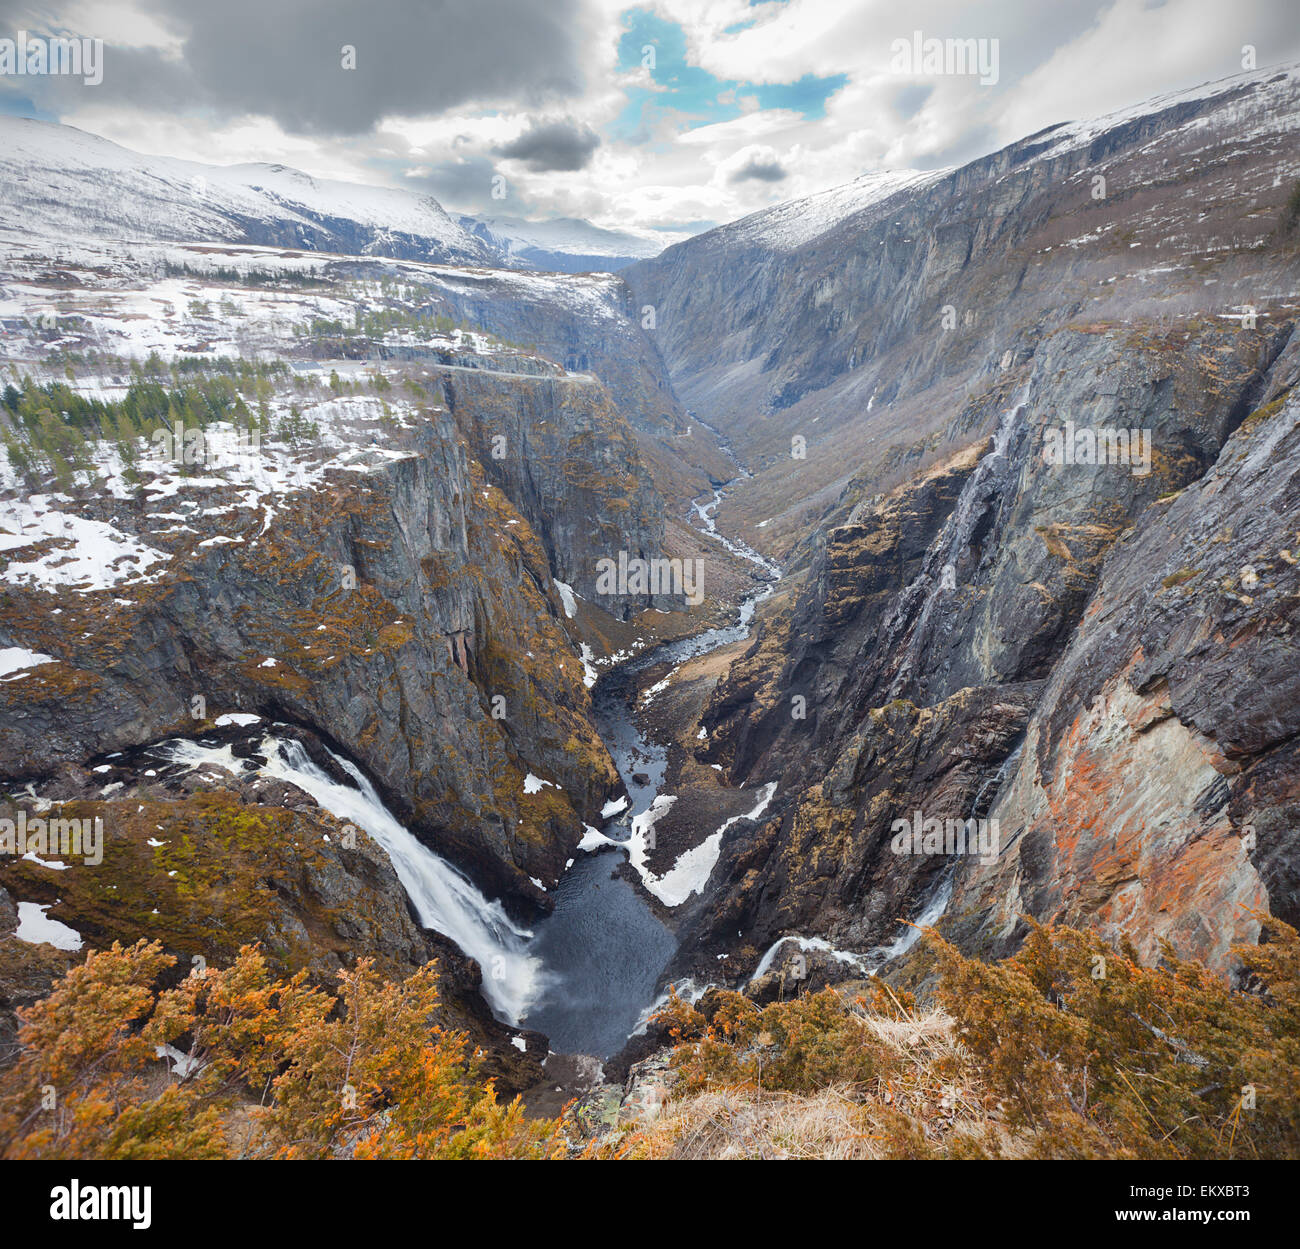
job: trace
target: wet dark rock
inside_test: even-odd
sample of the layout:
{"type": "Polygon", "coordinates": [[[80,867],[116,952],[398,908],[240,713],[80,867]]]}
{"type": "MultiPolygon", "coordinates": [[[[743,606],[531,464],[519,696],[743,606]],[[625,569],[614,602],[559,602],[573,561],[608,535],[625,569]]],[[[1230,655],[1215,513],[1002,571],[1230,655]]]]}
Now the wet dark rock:
{"type": "Polygon", "coordinates": [[[779,786],[761,828],[731,829],[676,968],[706,974],[714,953],[733,950],[728,975],[744,976],[781,935],[815,935],[860,953],[890,946],[947,886],[955,890],[943,922],[981,953],[1013,948],[1023,913],[1133,932],[1144,951],[1173,934],[1184,950],[1222,966],[1229,942],[1254,932],[1241,907],[1268,905],[1289,916],[1297,894],[1289,780],[1295,699],[1286,665],[1300,509],[1284,430],[1297,371],[1296,300],[1277,296],[1253,325],[1230,319],[1252,290],[1295,291],[1300,255],[1277,234],[1276,144],[1295,101],[1295,78],[1264,77],[1124,123],[1071,150],[1029,140],[860,210],[804,244],[765,236],[762,216],[700,236],[626,272],[633,289],[660,309],[664,358],[685,401],[710,411],[757,471],[736,519],[775,525],[794,591],[768,617],[705,708],[706,757],[737,782],[779,786]],[[941,819],[1000,819],[1002,854],[996,864],[891,851],[892,822],[915,815],[941,819]],[[1066,425],[1149,433],[1151,462],[1048,463],[1043,448],[1066,425]],[[1260,205],[1245,263],[1221,256],[1214,239],[1241,235],[1242,197],[1260,205]],[[1090,174],[1142,190],[1100,206],[1079,199],[1090,174]],[[1180,269],[1136,258],[1176,237],[1180,269]],[[1140,300],[1156,289],[1181,310],[1172,320],[1140,300]],[[1267,479],[1247,440],[1271,437],[1267,479]],[[1243,855],[1237,822],[1255,827],[1256,849],[1243,855]],[[1206,162],[1191,168],[1176,155],[1191,144],[1206,162]],[[791,436],[807,436],[807,458],[790,455],[791,436]],[[938,329],[940,309],[957,310],[952,332],[938,329]],[[1077,245],[1091,226],[1102,243],[1077,245]]]}

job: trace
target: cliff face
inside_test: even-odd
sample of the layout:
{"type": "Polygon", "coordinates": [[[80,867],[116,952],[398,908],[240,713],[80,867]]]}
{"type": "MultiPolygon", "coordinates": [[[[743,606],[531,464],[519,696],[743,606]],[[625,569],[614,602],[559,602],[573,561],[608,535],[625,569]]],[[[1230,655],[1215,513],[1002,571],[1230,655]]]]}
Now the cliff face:
{"type": "Polygon", "coordinates": [[[692,970],[742,932],[741,972],[782,934],[815,935],[883,957],[909,919],[940,913],[966,943],[1003,954],[1020,939],[1020,914],[1097,926],[1153,954],[1162,939],[1222,967],[1232,941],[1258,933],[1244,907],[1295,919],[1290,679],[1277,668],[1295,618],[1291,548],[1300,527],[1287,439],[1297,367],[1296,248],[1278,226],[1275,162],[1297,81],[1281,73],[1068,137],[1050,131],[959,171],[910,185],[795,246],[758,218],[681,245],[628,275],[647,299],[662,299],[665,355],[688,402],[716,401],[730,379],[723,423],[758,469],[753,501],[732,508],[751,540],[783,550],[796,592],[719,684],[702,719],[710,738],[700,757],[723,764],[732,782],[777,783],[779,795],[762,829],[729,832],[695,928],[702,952],[692,970]],[[1001,857],[897,849],[897,821],[998,821],[1001,857]],[[716,299],[723,332],[701,336],[698,270],[752,274],[716,299]],[[1056,454],[1081,429],[1100,439],[1125,431],[1113,454],[1056,454]],[[1139,274],[1123,251],[1172,247],[1177,264],[1139,274]],[[1264,316],[1216,303],[1250,273],[1264,316]],[[1095,172],[1108,177],[1111,199],[1102,206],[1078,198],[1095,172]],[[957,325],[940,346],[936,325],[940,304],[956,305],[957,325]],[[806,461],[777,448],[799,431],[808,434],[806,461]],[[811,535],[781,522],[800,511],[820,515],[811,535]],[[1212,236],[1231,230],[1243,250],[1217,256],[1212,236]],[[1116,240],[1082,258],[1084,231],[1116,240]],[[745,399],[767,414],[764,432],[740,410],[745,399]],[[833,482],[831,452],[857,472],[833,482]],[[1174,153],[1198,155],[1174,170],[1174,153]]]}
{"type": "MultiPolygon", "coordinates": [[[[364,473],[327,474],[315,489],[272,496],[263,507],[241,508],[237,491],[203,491],[216,516],[175,538],[165,572],[146,585],[90,592],[5,588],[3,611],[9,638],[56,657],[0,691],[7,705],[0,755],[10,776],[41,775],[60,764],[201,726],[209,717],[238,709],[312,726],[353,755],[416,829],[502,891],[535,895],[527,877],[554,879],[614,775],[590,722],[581,666],[565,636],[545,554],[527,523],[465,454],[449,416],[437,413],[411,435],[411,451],[364,473]],[[525,797],[522,782],[530,769],[563,786],[561,791],[525,797]]],[[[125,527],[133,508],[118,503],[116,518],[125,527]]]]}
{"type": "Polygon", "coordinates": [[[542,376],[531,382],[482,370],[463,372],[436,372],[436,393],[458,423],[479,463],[527,520],[546,548],[556,578],[621,618],[652,605],[682,607],[667,596],[600,596],[597,592],[598,562],[626,552],[629,558],[652,559],[664,550],[664,505],[650,479],[634,435],[607,392],[595,379],[542,376]]]}
{"type": "MultiPolygon", "coordinates": [[[[1266,658],[1236,670],[1235,689],[1248,689],[1249,714],[1212,694],[1217,662],[1208,638],[1234,654],[1257,631],[1278,663],[1296,603],[1285,591],[1272,603],[1239,588],[1241,576],[1263,587],[1266,567],[1281,571],[1273,587],[1295,580],[1285,552],[1300,519],[1285,457],[1286,395],[1296,379],[1296,340],[1279,354],[1279,334],[1249,343],[1233,337],[1165,360],[1094,334],[1062,335],[1045,344],[1025,382],[1013,390],[1000,431],[886,494],[855,505],[816,549],[804,589],[787,615],[771,620],[717,690],[705,714],[710,758],[725,762],[733,779],[777,783],[788,804],[782,819],[724,849],[716,933],[743,928],[758,951],[784,931],[828,933],[857,948],[887,943],[954,871],[959,885],[949,915],[968,903],[967,871],[999,881],[1000,936],[1011,941],[1018,913],[1141,926],[1146,949],[1173,934],[1213,962],[1252,927],[1237,902],[1294,916],[1293,849],[1257,841],[1270,884],[1242,856],[1228,807],[1259,786],[1249,776],[1288,770],[1272,754],[1288,736],[1290,689],[1266,658]],[[1128,465],[1049,465],[1042,449],[1062,410],[1102,426],[1117,414],[1153,432],[1153,471],[1137,477],[1128,465]],[[890,846],[893,821],[917,814],[946,821],[998,817],[1003,841],[1024,846],[995,870],[935,855],[897,855],[890,846]],[[1184,732],[1162,683],[1173,646],[1197,714],[1184,732]],[[1182,545],[1168,552],[1148,534],[1164,514],[1198,520],[1174,529],[1182,545]],[[1224,844],[1204,863],[1187,850],[1205,819],[1224,844]],[[1250,459],[1243,450],[1271,427],[1278,449],[1250,459]],[[1231,603],[1252,618],[1223,629],[1216,615],[1231,603]],[[1115,701],[1097,722],[1087,710],[1094,696],[1115,701]],[[1133,743],[1121,742],[1105,716],[1133,728],[1133,743]],[[1021,806],[989,806],[1007,785],[1021,806]],[[1206,359],[1215,361],[1215,386],[1194,371],[1206,359]],[[1029,800],[1025,776],[1040,773],[1042,793],[1029,800]],[[1114,632],[1120,603],[1133,638],[1114,632]],[[1249,480],[1270,464],[1267,492],[1249,480]],[[1214,587],[1197,601],[1181,585],[1214,587]],[[1229,438],[1237,412],[1254,411],[1229,438]],[[1027,727],[1026,745],[1007,762],[1027,727]]],[[[1243,823],[1287,825],[1285,784],[1243,823]]]]}
{"type": "MultiPolygon", "coordinates": [[[[417,278],[447,306],[455,320],[491,327],[494,334],[510,342],[524,344],[573,373],[596,376],[607,387],[621,411],[636,428],[652,433],[673,434],[684,428],[684,417],[652,338],[641,329],[639,311],[622,279],[606,273],[573,275],[516,273],[499,270],[422,267],[417,278]]],[[[355,264],[353,270],[364,273],[368,267],[355,264]]]]}
{"type": "MultiPolygon", "coordinates": [[[[574,376],[576,386],[595,378],[606,390],[615,407],[634,432],[657,488],[682,512],[690,499],[706,490],[711,478],[726,479],[735,471],[712,432],[693,420],[679,402],[660,354],[655,331],[646,328],[646,313],[621,278],[608,273],[572,274],[536,274],[427,265],[390,266],[346,260],[330,267],[339,278],[396,277],[411,284],[439,312],[460,323],[489,328],[496,337],[523,347],[574,376]]],[[[364,350],[384,359],[424,363],[439,357],[417,343],[388,340],[366,342],[364,350]]]]}
{"type": "Polygon", "coordinates": [[[1253,307],[1264,325],[1288,318],[1293,257],[1276,246],[1277,221],[1296,174],[1289,153],[1300,90],[1296,69],[1248,75],[1086,125],[1056,126],[960,168],[922,177],[870,180],[826,206],[822,197],[772,210],[687,241],[623,272],[638,302],[657,308],[656,339],[681,398],[722,430],[758,477],[722,516],[760,548],[787,550],[866,465],[883,477],[901,450],[941,438],[967,400],[994,385],[1005,368],[1023,368],[1053,332],[1092,324],[1179,329],[1199,318],[1211,323],[1253,307]]]}
{"type": "Polygon", "coordinates": [[[1161,938],[1205,961],[1222,965],[1232,940],[1255,940],[1260,926],[1252,912],[1270,912],[1294,924],[1300,916],[1296,817],[1300,807],[1300,716],[1293,643],[1300,620],[1300,583],[1294,550],[1300,531],[1300,400],[1292,391],[1258,410],[1229,440],[1213,469],[1185,490],[1149,508],[1106,563],[1100,584],[1035,708],[1018,761],[992,814],[1000,820],[1005,849],[995,864],[971,867],[959,880],[952,907],[969,940],[1006,949],[1024,913],[1132,936],[1144,956],[1155,956],[1161,938]]]}

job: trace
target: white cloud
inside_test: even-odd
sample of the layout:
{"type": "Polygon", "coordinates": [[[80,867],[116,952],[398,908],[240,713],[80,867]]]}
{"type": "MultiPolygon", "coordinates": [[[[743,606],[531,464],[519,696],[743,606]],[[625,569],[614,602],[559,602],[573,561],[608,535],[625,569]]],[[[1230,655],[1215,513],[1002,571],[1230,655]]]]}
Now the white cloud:
{"type": "MultiPolygon", "coordinates": [[[[663,69],[619,68],[616,54],[630,4],[623,0],[586,0],[579,52],[586,90],[562,110],[575,126],[592,128],[603,140],[582,170],[536,171],[496,154],[540,119],[525,100],[484,111],[462,105],[436,116],[386,116],[367,136],[331,138],[290,134],[268,118],[201,119],[186,113],[183,100],[164,111],[84,93],[62,119],[140,150],[220,163],[272,161],[298,166],[312,175],[428,189],[456,210],[520,216],[580,215],[608,227],[651,227],[733,219],[779,200],[810,194],[883,168],[933,167],[975,157],[1054,122],[1084,118],[1239,71],[1241,44],[1255,43],[1261,66],[1300,55],[1300,30],[1285,6],[1265,0],[1165,0],[1085,0],[1059,9],[1036,0],[922,0],[902,10],[893,0],[798,0],[750,5],[744,0],[645,0],[637,5],[683,27],[690,63],[733,85],[719,93],[721,104],[745,111],[724,121],[701,121],[674,92],[663,69]],[[916,30],[935,36],[999,38],[1001,81],[982,87],[974,77],[899,75],[890,71],[890,42],[916,30]],[[755,91],[762,84],[792,84],[805,76],[843,75],[848,81],[825,100],[824,115],[810,120],[790,107],[760,107],[755,91]],[[636,142],[617,139],[613,129],[634,93],[650,92],[653,108],[636,142]],[[491,173],[508,174],[510,200],[490,201],[491,173]]],[[[66,25],[109,30],[122,42],[175,51],[175,37],[152,9],[128,0],[78,0],[56,7],[66,25]]]]}
{"type": "Polygon", "coordinates": [[[1300,30],[1294,11],[1284,16],[1256,3],[1223,4],[1217,0],[1182,0],[1155,8],[1142,0],[1117,0],[1085,34],[1060,49],[1023,79],[999,118],[998,132],[1005,143],[1055,122],[1086,118],[1110,112],[1155,95],[1242,72],[1242,46],[1256,41],[1260,67],[1277,61],[1287,52],[1284,24],[1300,30]]]}

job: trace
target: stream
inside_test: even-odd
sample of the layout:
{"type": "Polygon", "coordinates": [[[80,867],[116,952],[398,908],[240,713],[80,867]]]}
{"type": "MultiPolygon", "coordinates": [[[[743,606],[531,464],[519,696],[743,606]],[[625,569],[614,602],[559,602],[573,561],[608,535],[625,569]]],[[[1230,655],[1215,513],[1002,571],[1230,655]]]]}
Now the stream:
{"type": "MultiPolygon", "coordinates": [[[[668,763],[667,746],[646,738],[635,719],[640,678],[648,668],[667,662],[673,666],[747,637],[759,602],[773,593],[770,579],[749,592],[738,608],[736,622],[651,648],[602,675],[592,689],[594,720],[626,787],[628,799],[607,806],[602,830],[591,829],[554,891],[555,910],[529,929],[512,922],[499,902],[486,898],[466,875],[415,837],[387,807],[368,778],[349,760],[329,752],[351,785],[332,776],[310,758],[302,744],[263,721],[252,758],[221,740],[173,738],[146,748],[143,755],[200,773],[211,767],[236,774],[253,772],[297,785],[334,815],[365,830],[385,850],[421,924],[446,936],[483,968],[482,993],[497,1019],[549,1035],[552,1051],[605,1059],[620,1051],[654,1005],[660,977],[678,947],[674,936],[623,872],[635,835],[635,820],[650,811],[662,787],[668,763]]],[[[715,488],[711,501],[693,504],[703,532],[774,580],[780,569],[743,543],[722,537],[712,519],[724,492],[715,488]]],[[[250,727],[261,718],[236,714],[222,719],[250,727]]]]}
{"type": "MultiPolygon", "coordinates": [[[[770,580],[751,591],[740,604],[735,623],[653,647],[601,676],[591,690],[595,722],[629,795],[630,805],[609,815],[595,850],[580,853],[555,890],[555,910],[536,925],[536,938],[530,950],[546,969],[539,998],[521,1022],[549,1036],[553,1051],[607,1058],[620,1051],[655,1001],[659,979],[678,946],[672,932],[659,920],[636,887],[621,876],[635,819],[649,811],[661,791],[668,762],[667,747],[646,737],[635,720],[640,677],[650,668],[669,662],[674,669],[683,662],[748,637],[758,604],[774,592],[770,580]],[[638,783],[634,773],[648,778],[638,783]]],[[[742,542],[725,538],[717,530],[712,516],[724,494],[716,487],[711,501],[692,505],[703,532],[774,580],[780,568],[742,542]]]]}

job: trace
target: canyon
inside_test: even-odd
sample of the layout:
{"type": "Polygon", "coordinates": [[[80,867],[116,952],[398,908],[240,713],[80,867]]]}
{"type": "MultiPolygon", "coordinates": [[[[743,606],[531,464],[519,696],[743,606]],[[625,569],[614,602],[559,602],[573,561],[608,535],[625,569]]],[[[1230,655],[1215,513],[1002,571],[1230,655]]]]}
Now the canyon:
{"type": "Polygon", "coordinates": [[[75,130],[2,118],[0,418],[0,814],[103,820],[102,866],[31,855],[0,858],[0,1059],[26,1007],[91,948],[155,937],[184,960],[223,964],[257,941],[277,968],[323,978],[367,955],[392,977],[439,959],[447,1021],[468,1029],[498,1086],[545,1114],[575,1095],[621,1107],[626,1074],[668,1044],[655,1007],[728,986],[761,1001],[872,979],[923,993],[934,972],[917,927],[934,925],[962,950],[993,960],[1020,949],[1030,919],[1085,928],[1155,959],[1166,946],[1233,977],[1232,945],[1259,941],[1264,915],[1300,925],[1300,679],[1295,662],[1300,550],[1299,69],[1249,73],[1088,123],[1052,127],[957,169],[872,175],[644,254],[605,239],[619,272],[508,268],[519,248],[427,205],[260,166],[221,171],[140,157],[75,130]],[[894,824],[914,816],[997,828],[996,854],[899,853],[894,824]],[[254,455],[193,462],[147,449],[176,419],[257,439],[254,455]],[[1094,455],[1051,455],[1053,434],[1092,431],[1094,455]],[[1134,431],[1140,463],[1118,454],[1108,431],[1134,431]]]}

